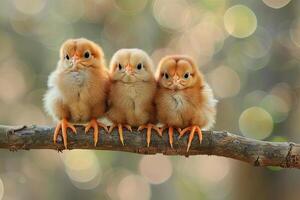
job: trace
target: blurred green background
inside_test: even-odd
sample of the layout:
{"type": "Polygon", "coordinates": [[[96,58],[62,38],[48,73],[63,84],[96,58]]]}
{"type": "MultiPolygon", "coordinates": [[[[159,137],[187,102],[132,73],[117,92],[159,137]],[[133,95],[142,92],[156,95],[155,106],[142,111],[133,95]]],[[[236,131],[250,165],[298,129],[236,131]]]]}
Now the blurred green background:
{"type": "MultiPolygon", "coordinates": [[[[295,0],[122,0],[0,0],[0,124],[35,124],[48,125],[53,123],[43,110],[42,97],[45,92],[47,77],[55,68],[58,58],[59,47],[66,38],[83,37],[96,41],[103,47],[108,62],[115,50],[126,47],[137,47],[145,50],[151,55],[156,65],[162,56],[172,53],[186,53],[195,58],[219,100],[216,130],[226,130],[260,140],[300,142],[299,104],[300,68],[300,1],[295,0]]],[[[61,154],[48,150],[36,150],[14,153],[4,150],[0,150],[0,200],[31,199],[118,199],[123,200],[176,199],[279,199],[298,200],[300,195],[300,171],[292,169],[264,168],[255,168],[243,163],[222,157],[208,156],[183,157],[145,156],[115,152],[72,150],[61,154]]]]}

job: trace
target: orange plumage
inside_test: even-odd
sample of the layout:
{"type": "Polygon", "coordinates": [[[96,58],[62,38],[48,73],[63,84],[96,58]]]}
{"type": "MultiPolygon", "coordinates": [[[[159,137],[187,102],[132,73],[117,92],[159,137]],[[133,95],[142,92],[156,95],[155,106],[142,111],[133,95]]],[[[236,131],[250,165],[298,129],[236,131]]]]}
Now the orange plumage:
{"type": "Polygon", "coordinates": [[[202,139],[201,127],[207,129],[211,128],[215,121],[216,109],[215,107],[217,102],[214,98],[212,91],[209,86],[204,80],[202,73],[199,70],[195,63],[190,57],[182,55],[165,56],[160,62],[157,71],[158,90],[155,99],[155,103],[157,107],[157,117],[160,123],[162,123],[169,128],[169,134],[171,147],[173,142],[173,127],[180,131],[180,137],[188,131],[190,131],[190,135],[187,150],[189,150],[194,133],[198,132],[200,143],[202,139]]]}
{"type": "Polygon", "coordinates": [[[86,133],[92,126],[94,129],[94,143],[97,144],[98,138],[98,125],[99,125],[105,128],[107,127],[96,120],[103,115],[105,111],[105,103],[109,86],[109,77],[106,67],[104,55],[101,47],[93,42],[83,38],[78,39],[70,39],[63,43],[60,50],[60,58],[58,62],[56,70],[49,75],[48,86],[49,88],[44,99],[46,111],[55,119],[59,121],[54,134],[54,141],[55,143],[60,129],[61,129],[65,147],[67,149],[67,134],[66,130],[69,126],[75,133],[76,131],[75,127],[68,122],[81,123],[89,122],[86,127],[86,133]]]}
{"type": "Polygon", "coordinates": [[[109,108],[107,114],[108,118],[115,124],[110,129],[111,132],[114,127],[118,127],[121,142],[123,143],[123,139],[122,126],[124,126],[130,130],[131,130],[131,126],[140,126],[139,129],[147,128],[147,143],[149,146],[150,140],[151,128],[158,130],[153,124],[155,116],[153,100],[156,90],[156,81],[152,70],[153,66],[152,61],[148,55],[143,51],[139,49],[121,49],[114,54],[110,63],[110,76],[112,81],[108,100],[109,108]]]}

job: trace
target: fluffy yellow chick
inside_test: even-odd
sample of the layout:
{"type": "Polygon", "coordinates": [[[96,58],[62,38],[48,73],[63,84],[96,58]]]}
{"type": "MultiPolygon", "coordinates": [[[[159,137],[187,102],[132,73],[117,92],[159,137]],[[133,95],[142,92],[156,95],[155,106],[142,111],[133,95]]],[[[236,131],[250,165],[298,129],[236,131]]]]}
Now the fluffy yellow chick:
{"type": "Polygon", "coordinates": [[[198,133],[200,144],[202,140],[202,135],[201,128],[208,129],[212,127],[215,121],[216,111],[216,102],[211,89],[207,83],[205,82],[202,74],[199,70],[192,58],[182,55],[171,55],[163,58],[160,62],[157,71],[158,88],[155,100],[157,108],[157,117],[159,121],[169,128],[169,140],[171,147],[173,143],[173,128],[179,129],[180,137],[189,131],[190,133],[187,150],[188,151],[195,133],[198,133]]]}
{"type": "Polygon", "coordinates": [[[112,83],[110,88],[108,104],[110,105],[106,116],[115,124],[109,128],[110,133],[114,127],[118,127],[119,136],[122,143],[124,146],[123,135],[123,126],[131,131],[131,126],[139,126],[138,131],[147,128],[147,147],[150,143],[151,133],[152,128],[159,132],[159,129],[153,124],[155,120],[155,111],[153,103],[153,99],[156,91],[156,81],[152,70],[153,66],[152,61],[148,55],[143,51],[139,49],[119,49],[113,56],[110,63],[110,75],[112,83]]]}
{"type": "Polygon", "coordinates": [[[109,86],[109,78],[102,49],[95,43],[83,38],[77,39],[69,39],[62,44],[60,51],[60,57],[56,69],[50,75],[48,81],[48,90],[44,98],[44,103],[46,111],[56,120],[59,120],[54,133],[53,139],[55,144],[60,130],[62,130],[63,143],[66,149],[67,147],[67,128],[71,128],[74,133],[76,133],[76,128],[69,122],[76,123],[82,123],[89,122],[86,126],[86,134],[91,127],[94,129],[94,145],[96,146],[98,139],[98,126],[102,127],[107,131],[108,131],[106,126],[97,121],[97,118],[102,116],[105,111],[105,103],[109,86]]]}

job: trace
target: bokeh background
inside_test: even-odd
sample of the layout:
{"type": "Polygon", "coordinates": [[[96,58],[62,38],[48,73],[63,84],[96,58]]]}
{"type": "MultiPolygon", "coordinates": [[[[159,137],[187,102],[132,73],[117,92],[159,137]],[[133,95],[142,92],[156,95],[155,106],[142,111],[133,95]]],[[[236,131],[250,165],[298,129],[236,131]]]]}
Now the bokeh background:
{"type": "MultiPolygon", "coordinates": [[[[84,37],[95,41],[103,47],[108,61],[117,49],[127,47],[137,47],[146,50],[151,56],[156,64],[162,56],[172,53],[182,53],[192,55],[204,73],[219,100],[216,130],[226,130],[260,140],[300,142],[300,109],[299,105],[300,67],[300,1],[295,0],[127,0],[0,0],[0,124],[53,124],[52,120],[44,113],[42,101],[48,74],[55,69],[60,44],[67,38],[84,37]]],[[[211,156],[180,157],[152,156],[143,156],[126,153],[98,151],[77,150],[67,151],[61,154],[48,150],[35,150],[14,153],[4,150],[0,150],[0,200],[31,199],[103,199],[138,200],[161,199],[278,199],[299,200],[300,172],[294,169],[264,168],[255,168],[243,163],[226,158],[211,156]]]]}

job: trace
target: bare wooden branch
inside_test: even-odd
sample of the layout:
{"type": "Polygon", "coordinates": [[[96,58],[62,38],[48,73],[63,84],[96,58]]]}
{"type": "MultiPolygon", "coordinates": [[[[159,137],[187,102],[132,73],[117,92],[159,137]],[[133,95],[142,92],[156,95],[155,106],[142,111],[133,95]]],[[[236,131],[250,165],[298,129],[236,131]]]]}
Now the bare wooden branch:
{"type": "MultiPolygon", "coordinates": [[[[300,168],[300,144],[288,142],[274,142],[260,141],[240,136],[223,131],[203,131],[203,139],[202,144],[199,144],[199,140],[196,135],[193,141],[190,150],[186,152],[188,135],[178,140],[178,133],[175,133],[173,149],[169,146],[168,135],[165,131],[162,137],[158,136],[154,131],[152,135],[150,147],[146,147],[146,135],[145,131],[139,132],[134,129],[133,133],[124,129],[124,141],[125,145],[123,146],[120,141],[116,130],[111,134],[107,134],[101,129],[99,135],[99,140],[98,145],[94,148],[92,130],[88,134],[84,134],[84,126],[76,126],[77,130],[77,135],[68,131],[68,145],[69,149],[82,149],[105,150],[129,152],[141,154],[152,154],[161,153],[165,155],[182,155],[186,156],[195,155],[214,155],[227,157],[246,162],[255,166],[278,166],[286,168],[300,168]]],[[[49,126],[31,126],[0,126],[0,148],[5,149],[9,149],[13,151],[19,150],[40,149],[54,149],[60,151],[64,149],[61,136],[58,140],[57,144],[53,144],[52,140],[54,128],[49,126]]]]}

